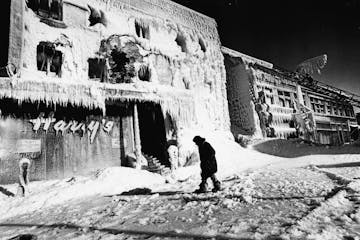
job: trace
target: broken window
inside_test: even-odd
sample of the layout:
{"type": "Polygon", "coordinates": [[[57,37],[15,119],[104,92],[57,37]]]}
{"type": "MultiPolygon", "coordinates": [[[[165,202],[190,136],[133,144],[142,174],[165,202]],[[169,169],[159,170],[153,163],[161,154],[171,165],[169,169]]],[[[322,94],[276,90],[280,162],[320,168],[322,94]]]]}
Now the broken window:
{"type": "Polygon", "coordinates": [[[278,90],[278,97],[280,106],[285,107],[291,107],[291,97],[290,92],[284,91],[282,91],[278,90]]]}
{"type": "Polygon", "coordinates": [[[61,21],[63,20],[63,1],[61,0],[28,0],[27,2],[27,6],[40,16],[44,18],[49,18],[61,21]]]}
{"type": "Polygon", "coordinates": [[[126,53],[120,51],[116,49],[113,49],[111,53],[111,57],[109,58],[110,72],[109,70],[110,79],[111,77],[113,83],[127,83],[131,82],[131,78],[135,77],[135,70],[134,66],[130,62],[130,58],[127,57],[126,53]]]}
{"type": "Polygon", "coordinates": [[[135,27],[136,35],[141,38],[150,39],[150,33],[149,26],[140,22],[136,21],[135,22],[135,27]]]}
{"type": "Polygon", "coordinates": [[[180,46],[182,52],[187,52],[186,40],[184,36],[180,34],[178,34],[175,40],[175,42],[176,42],[178,46],[180,46]]]}
{"type": "Polygon", "coordinates": [[[145,65],[141,65],[143,66],[140,66],[140,68],[138,72],[138,76],[140,80],[145,81],[150,81],[150,76],[151,76],[149,67],[145,65]]]}
{"type": "Polygon", "coordinates": [[[345,116],[349,116],[348,117],[350,116],[350,112],[348,108],[345,108],[345,116]]]}
{"type": "Polygon", "coordinates": [[[54,43],[48,42],[40,42],[38,46],[37,47],[37,67],[39,71],[45,71],[48,75],[51,71],[52,72],[56,73],[57,76],[61,76],[61,69],[63,57],[61,51],[56,50],[55,45],[54,43]]]}
{"type": "Polygon", "coordinates": [[[106,82],[107,80],[107,72],[106,61],[105,59],[97,58],[91,58],[87,60],[89,65],[88,72],[89,78],[92,79],[97,80],[101,82],[106,82]]]}
{"type": "Polygon", "coordinates": [[[328,114],[332,114],[332,107],[330,103],[328,102],[326,102],[326,113],[328,114]]]}
{"type": "Polygon", "coordinates": [[[279,101],[280,106],[285,107],[285,100],[280,98],[279,101]]]}

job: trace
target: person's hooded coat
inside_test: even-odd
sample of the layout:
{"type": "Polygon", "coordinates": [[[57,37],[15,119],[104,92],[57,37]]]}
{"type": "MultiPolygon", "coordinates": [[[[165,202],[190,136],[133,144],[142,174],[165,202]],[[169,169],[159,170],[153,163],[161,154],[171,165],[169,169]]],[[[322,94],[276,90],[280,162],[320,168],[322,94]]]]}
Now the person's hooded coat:
{"type": "Polygon", "coordinates": [[[198,146],[200,157],[201,176],[204,178],[206,178],[210,177],[217,172],[217,163],[215,155],[215,151],[211,145],[207,142],[204,140],[206,139],[199,136],[196,136],[193,140],[198,146]]]}

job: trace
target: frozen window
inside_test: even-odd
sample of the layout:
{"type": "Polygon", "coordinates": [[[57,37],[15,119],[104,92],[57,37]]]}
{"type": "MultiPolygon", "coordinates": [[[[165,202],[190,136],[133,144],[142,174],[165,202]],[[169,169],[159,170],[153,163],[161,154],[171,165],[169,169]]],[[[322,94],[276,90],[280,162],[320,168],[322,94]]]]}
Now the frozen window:
{"type": "Polygon", "coordinates": [[[327,114],[332,114],[332,108],[330,103],[327,103],[326,107],[327,111],[327,114]]]}
{"type": "Polygon", "coordinates": [[[180,46],[182,52],[187,52],[187,48],[186,41],[185,37],[180,34],[178,34],[175,40],[175,42],[176,42],[178,46],[180,46]]]}
{"type": "Polygon", "coordinates": [[[279,101],[280,106],[285,107],[285,100],[280,98],[279,101]]]}
{"type": "Polygon", "coordinates": [[[91,58],[87,60],[89,65],[88,72],[89,78],[92,79],[97,80],[101,82],[106,82],[107,80],[107,74],[106,61],[105,59],[95,58],[91,58]]]}
{"type": "Polygon", "coordinates": [[[141,38],[150,39],[150,33],[149,26],[144,24],[137,21],[135,21],[135,27],[136,35],[141,38]]]}
{"type": "Polygon", "coordinates": [[[204,42],[200,37],[199,40],[199,44],[201,48],[202,51],[205,52],[206,52],[206,47],[204,42]]]}
{"type": "Polygon", "coordinates": [[[350,116],[350,113],[348,108],[345,108],[345,114],[346,116],[350,116]]]}
{"type": "Polygon", "coordinates": [[[62,52],[57,50],[56,49],[54,44],[50,42],[40,42],[38,46],[37,47],[37,67],[39,71],[45,71],[48,75],[51,71],[52,72],[56,73],[57,76],[61,76],[61,69],[63,57],[62,52]]]}
{"type": "Polygon", "coordinates": [[[142,65],[139,70],[138,72],[138,76],[140,80],[145,81],[150,81],[150,76],[151,76],[149,67],[145,65],[142,65]]]}
{"type": "Polygon", "coordinates": [[[27,3],[28,7],[38,14],[40,16],[44,18],[49,18],[61,21],[63,20],[63,1],[61,0],[28,0],[27,3]]]}
{"type": "Polygon", "coordinates": [[[336,105],[334,105],[334,114],[337,115],[338,115],[338,110],[336,105]]]}
{"type": "Polygon", "coordinates": [[[109,74],[109,79],[110,77],[112,83],[127,83],[131,82],[131,79],[136,76],[135,68],[134,67],[132,63],[131,65],[130,59],[125,53],[117,49],[113,49],[111,53],[111,55],[109,59],[109,67],[110,65],[109,74]]]}

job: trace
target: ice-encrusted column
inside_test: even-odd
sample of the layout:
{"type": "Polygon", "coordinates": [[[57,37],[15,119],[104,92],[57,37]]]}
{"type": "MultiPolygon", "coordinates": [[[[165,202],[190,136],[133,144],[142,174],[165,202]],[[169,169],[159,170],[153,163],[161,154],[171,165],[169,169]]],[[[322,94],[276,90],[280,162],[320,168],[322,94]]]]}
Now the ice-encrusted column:
{"type": "Polygon", "coordinates": [[[141,168],[141,156],[142,158],[141,147],[140,130],[139,123],[138,112],[137,103],[134,103],[134,134],[135,148],[136,164],[136,168],[139,169],[141,168]]]}

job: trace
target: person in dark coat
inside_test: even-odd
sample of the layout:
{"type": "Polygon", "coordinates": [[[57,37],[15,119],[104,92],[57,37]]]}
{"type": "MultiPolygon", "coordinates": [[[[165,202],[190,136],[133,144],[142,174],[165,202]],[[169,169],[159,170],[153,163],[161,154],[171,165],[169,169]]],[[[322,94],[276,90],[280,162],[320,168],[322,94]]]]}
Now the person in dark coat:
{"type": "Polygon", "coordinates": [[[195,193],[202,193],[206,192],[207,185],[206,183],[208,178],[211,178],[214,187],[212,191],[215,192],[221,190],[221,185],[220,181],[216,178],[215,174],[217,171],[217,163],[215,155],[215,151],[211,145],[207,142],[204,140],[206,139],[199,136],[194,136],[193,141],[198,147],[200,156],[201,178],[202,180],[198,190],[195,191],[195,193]]]}

